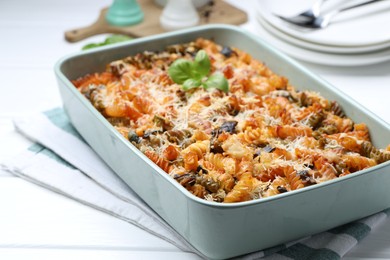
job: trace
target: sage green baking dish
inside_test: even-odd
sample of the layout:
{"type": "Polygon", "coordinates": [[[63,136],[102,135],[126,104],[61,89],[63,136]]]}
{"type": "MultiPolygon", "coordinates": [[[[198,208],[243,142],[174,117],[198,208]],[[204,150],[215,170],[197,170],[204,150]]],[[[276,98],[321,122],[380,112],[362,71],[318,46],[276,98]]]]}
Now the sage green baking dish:
{"type": "Polygon", "coordinates": [[[340,103],[347,115],[357,122],[364,122],[369,126],[374,145],[383,148],[390,140],[390,126],[365,109],[335,88],[258,38],[236,27],[221,25],[213,25],[195,28],[138,39],[131,42],[75,54],[62,59],[56,64],[55,69],[65,110],[73,124],[90,145],[117,174],[165,220],[192,245],[208,258],[218,259],[232,257],[252,252],[273,246],[332,228],[377,212],[390,206],[390,162],[334,180],[268,198],[231,204],[212,203],[195,197],[153,163],[115,130],[105,119],[77,90],[70,81],[88,73],[103,71],[107,63],[145,50],[161,50],[167,45],[187,42],[199,37],[211,38],[221,45],[235,46],[248,52],[255,58],[263,61],[276,73],[286,76],[297,89],[311,89],[321,93],[330,100],[336,100],[340,103]]]}

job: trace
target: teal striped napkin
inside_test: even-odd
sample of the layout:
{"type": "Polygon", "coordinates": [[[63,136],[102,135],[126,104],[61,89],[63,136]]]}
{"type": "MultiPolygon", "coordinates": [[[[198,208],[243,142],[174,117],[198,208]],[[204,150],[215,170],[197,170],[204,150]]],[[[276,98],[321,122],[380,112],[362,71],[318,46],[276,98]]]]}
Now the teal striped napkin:
{"type": "MultiPolygon", "coordinates": [[[[70,123],[65,113],[60,107],[36,116],[15,120],[15,127],[22,134],[34,142],[27,151],[2,164],[2,168],[29,181],[73,199],[81,203],[112,215],[139,227],[173,244],[183,251],[195,253],[201,258],[205,257],[189,244],[168,225],[161,219],[120,179],[100,159],[85,142],[70,123]]],[[[366,237],[375,226],[385,220],[390,214],[390,208],[371,216],[312,236],[264,250],[236,258],[239,259],[339,259],[366,237]]]]}
{"type": "Polygon", "coordinates": [[[294,244],[290,246],[286,245],[280,245],[263,251],[264,255],[263,259],[322,259],[333,260],[340,259],[350,250],[359,243],[362,239],[366,237],[375,226],[390,216],[390,208],[381,212],[354,222],[346,224],[310,237],[294,244]]]}

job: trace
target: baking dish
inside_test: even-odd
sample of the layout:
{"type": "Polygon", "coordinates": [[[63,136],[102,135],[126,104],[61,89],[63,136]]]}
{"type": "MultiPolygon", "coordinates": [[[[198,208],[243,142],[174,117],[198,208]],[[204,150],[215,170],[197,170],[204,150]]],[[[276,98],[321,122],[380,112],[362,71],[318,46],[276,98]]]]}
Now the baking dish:
{"type": "Polygon", "coordinates": [[[138,39],[131,42],[75,54],[63,58],[56,65],[55,69],[65,109],[72,123],[83,137],[111,168],[166,221],[191,244],[207,257],[217,259],[237,256],[273,246],[334,227],[377,212],[390,206],[390,192],[386,191],[390,183],[390,162],[337,179],[298,190],[263,199],[231,204],[223,204],[205,201],[194,196],[160,169],[115,130],[106,120],[78,91],[70,81],[88,73],[103,71],[109,62],[146,50],[161,50],[168,45],[189,42],[199,37],[210,38],[223,45],[234,46],[246,51],[256,59],[263,61],[273,71],[288,78],[297,89],[308,89],[320,92],[325,98],[338,101],[348,116],[356,122],[364,122],[369,126],[373,144],[382,149],[390,139],[390,126],[385,123],[342,93],[257,37],[232,26],[218,25],[210,25],[138,39]]]}

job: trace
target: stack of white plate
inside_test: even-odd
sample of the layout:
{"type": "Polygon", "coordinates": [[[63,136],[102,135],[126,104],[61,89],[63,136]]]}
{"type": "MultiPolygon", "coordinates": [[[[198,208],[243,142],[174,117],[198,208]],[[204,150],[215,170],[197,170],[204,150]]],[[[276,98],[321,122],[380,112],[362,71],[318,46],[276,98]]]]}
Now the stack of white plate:
{"type": "MultiPolygon", "coordinates": [[[[290,25],[276,16],[275,14],[290,17],[295,15],[307,9],[312,5],[314,0],[296,0],[292,1],[280,0],[262,0],[258,2],[256,16],[258,33],[261,37],[289,55],[300,60],[313,63],[336,66],[355,66],[366,65],[384,62],[390,60],[390,0],[383,1],[340,13],[327,28],[318,30],[298,29],[294,26],[290,25]]],[[[332,0],[328,0],[326,4],[333,2],[333,6],[323,6],[323,9],[330,9],[346,2],[350,4],[356,3],[356,1],[346,0],[342,3],[336,3],[332,0]]]]}

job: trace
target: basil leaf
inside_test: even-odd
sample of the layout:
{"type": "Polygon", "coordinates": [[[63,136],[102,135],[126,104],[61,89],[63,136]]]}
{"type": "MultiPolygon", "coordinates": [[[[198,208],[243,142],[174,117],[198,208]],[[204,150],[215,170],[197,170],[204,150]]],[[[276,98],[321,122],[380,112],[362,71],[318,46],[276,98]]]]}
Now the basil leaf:
{"type": "Polygon", "coordinates": [[[121,35],[117,34],[118,35],[113,35],[109,36],[102,42],[96,43],[92,43],[88,44],[83,47],[82,46],[82,50],[85,50],[94,48],[111,44],[120,42],[127,41],[133,39],[130,37],[125,35],[121,35]]]}
{"type": "Polygon", "coordinates": [[[207,54],[204,50],[201,50],[197,52],[197,53],[194,60],[193,67],[195,73],[194,74],[195,77],[200,80],[201,79],[209,74],[211,66],[210,60],[207,54]]]}
{"type": "Polygon", "coordinates": [[[168,73],[171,78],[175,83],[180,84],[181,84],[188,79],[192,78],[192,62],[189,61],[184,59],[179,59],[174,62],[171,65],[168,70],[168,73]]]}
{"type": "Polygon", "coordinates": [[[203,83],[205,89],[214,88],[220,89],[221,90],[225,92],[227,92],[229,91],[229,87],[227,79],[226,79],[222,73],[216,73],[212,75],[203,83]]]}
{"type": "Polygon", "coordinates": [[[182,87],[183,87],[183,90],[188,90],[190,89],[199,87],[201,84],[202,83],[198,80],[194,79],[190,79],[192,78],[185,80],[182,87]]]}
{"type": "Polygon", "coordinates": [[[133,38],[130,37],[125,35],[121,35],[117,34],[118,35],[113,35],[106,38],[104,42],[104,45],[116,43],[130,40],[133,38]]]}
{"type": "Polygon", "coordinates": [[[200,50],[196,55],[194,61],[191,61],[183,59],[179,59],[173,62],[168,69],[168,73],[170,77],[174,82],[178,84],[182,84],[183,90],[187,90],[199,87],[201,85],[206,89],[212,88],[216,88],[221,90],[225,92],[229,92],[229,86],[227,80],[222,73],[217,73],[207,78],[210,72],[211,67],[211,63],[209,58],[207,54],[204,50],[200,50]]]}
{"type": "Polygon", "coordinates": [[[103,45],[96,43],[91,43],[89,44],[88,44],[82,47],[82,50],[85,50],[95,48],[103,45]]]}

